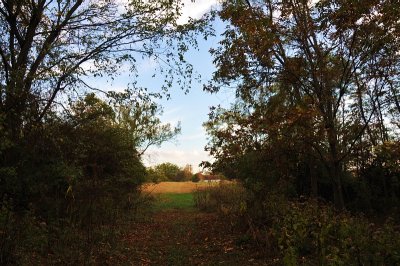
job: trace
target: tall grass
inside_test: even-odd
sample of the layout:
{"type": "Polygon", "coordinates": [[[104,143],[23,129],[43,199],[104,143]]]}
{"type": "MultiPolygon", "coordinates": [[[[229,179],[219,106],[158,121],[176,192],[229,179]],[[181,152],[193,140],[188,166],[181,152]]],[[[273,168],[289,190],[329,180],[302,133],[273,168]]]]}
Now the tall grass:
{"type": "Polygon", "coordinates": [[[244,188],[240,184],[236,183],[228,183],[222,182],[218,185],[212,185],[205,187],[201,187],[197,188],[194,192],[194,199],[195,205],[199,210],[207,211],[216,212],[225,217],[234,221],[238,219],[243,216],[246,212],[247,207],[246,192],[244,188]]]}

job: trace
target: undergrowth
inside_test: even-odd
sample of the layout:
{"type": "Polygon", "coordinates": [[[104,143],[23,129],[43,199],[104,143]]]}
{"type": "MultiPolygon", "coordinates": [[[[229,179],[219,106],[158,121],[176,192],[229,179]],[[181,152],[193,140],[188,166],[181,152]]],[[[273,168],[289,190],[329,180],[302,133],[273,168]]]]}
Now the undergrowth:
{"type": "Polygon", "coordinates": [[[4,205],[0,211],[0,265],[95,265],[111,262],[127,256],[125,248],[121,242],[121,238],[130,228],[132,222],[147,219],[147,211],[151,203],[149,198],[144,198],[136,193],[131,195],[128,202],[114,202],[110,199],[101,200],[89,206],[74,208],[70,216],[46,221],[41,217],[30,211],[13,212],[4,205]]]}
{"type": "Polygon", "coordinates": [[[281,195],[273,194],[265,196],[262,201],[248,192],[239,184],[231,184],[199,190],[195,192],[195,202],[197,207],[203,210],[216,211],[232,224],[247,225],[248,234],[269,259],[274,258],[277,265],[400,265],[400,237],[399,228],[390,217],[384,224],[374,224],[367,218],[361,215],[355,215],[345,211],[337,211],[332,206],[313,200],[304,199],[296,201],[289,201],[281,195]]]}

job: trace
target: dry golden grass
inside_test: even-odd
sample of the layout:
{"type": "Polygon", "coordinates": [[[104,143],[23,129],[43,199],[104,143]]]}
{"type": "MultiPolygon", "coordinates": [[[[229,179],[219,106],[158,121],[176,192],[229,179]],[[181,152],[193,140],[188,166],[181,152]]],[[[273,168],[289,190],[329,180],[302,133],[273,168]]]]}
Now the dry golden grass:
{"type": "Polygon", "coordinates": [[[157,194],[162,193],[190,193],[199,188],[215,185],[219,183],[205,183],[201,182],[197,183],[191,182],[161,182],[157,184],[151,183],[144,184],[142,189],[145,192],[157,194]]]}

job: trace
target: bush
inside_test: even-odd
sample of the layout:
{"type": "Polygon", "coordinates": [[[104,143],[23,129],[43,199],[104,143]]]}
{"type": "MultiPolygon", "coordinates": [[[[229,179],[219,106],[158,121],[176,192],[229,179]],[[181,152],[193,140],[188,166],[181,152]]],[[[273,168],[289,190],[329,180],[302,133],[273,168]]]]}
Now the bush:
{"type": "Polygon", "coordinates": [[[247,225],[248,232],[266,255],[275,258],[279,258],[279,265],[400,265],[400,233],[392,219],[381,225],[372,224],[367,218],[344,212],[338,212],[330,205],[313,200],[302,199],[295,201],[288,201],[281,193],[271,192],[260,201],[258,196],[246,190],[239,184],[224,184],[217,186],[211,186],[204,189],[198,189],[194,196],[196,206],[203,210],[217,211],[227,221],[234,225],[247,225]]]}
{"type": "Polygon", "coordinates": [[[196,183],[200,181],[200,178],[198,174],[194,174],[193,176],[192,174],[191,181],[196,183]]]}
{"type": "Polygon", "coordinates": [[[362,216],[356,216],[346,212],[338,212],[331,206],[312,200],[290,202],[276,195],[263,202],[263,220],[254,218],[254,209],[249,222],[252,224],[253,236],[257,236],[257,242],[266,247],[265,252],[272,256],[279,257],[282,265],[297,265],[301,264],[310,265],[398,265],[400,261],[400,234],[390,220],[381,226],[373,224],[366,218],[362,216]]]}
{"type": "Polygon", "coordinates": [[[309,265],[398,265],[400,261],[400,235],[390,221],[381,226],[373,225],[365,217],[352,215],[344,212],[338,213],[331,206],[322,204],[312,200],[303,202],[289,202],[284,205],[279,205],[279,209],[269,209],[272,220],[269,226],[265,228],[270,237],[267,244],[276,246],[284,265],[297,265],[301,263],[309,265]]]}
{"type": "Polygon", "coordinates": [[[127,129],[114,122],[114,113],[107,104],[93,97],[88,97],[71,108],[74,115],[67,118],[56,116],[47,118],[41,127],[36,127],[24,135],[23,139],[9,150],[18,155],[12,167],[0,161],[0,264],[25,264],[35,261],[37,265],[50,264],[58,264],[52,258],[61,261],[77,258],[72,264],[87,264],[100,245],[107,243],[117,237],[120,227],[120,220],[127,215],[134,216],[139,207],[139,186],[144,181],[145,169],[137,154],[135,143],[127,129]],[[43,263],[35,260],[40,258],[50,263],[43,263]]]}
{"type": "Polygon", "coordinates": [[[129,206],[104,200],[98,203],[106,205],[93,207],[91,214],[88,208],[79,207],[79,215],[75,216],[78,220],[72,218],[53,220],[46,222],[32,212],[15,213],[4,206],[0,209],[0,265],[57,265],[61,264],[84,265],[113,264],[108,262],[109,258],[120,256],[125,258],[130,254],[121,240],[123,234],[130,230],[132,220],[147,218],[146,210],[150,209],[149,198],[145,198],[138,194],[132,194],[129,199],[129,206]],[[119,206],[126,206],[122,212],[114,209],[119,206]]]}

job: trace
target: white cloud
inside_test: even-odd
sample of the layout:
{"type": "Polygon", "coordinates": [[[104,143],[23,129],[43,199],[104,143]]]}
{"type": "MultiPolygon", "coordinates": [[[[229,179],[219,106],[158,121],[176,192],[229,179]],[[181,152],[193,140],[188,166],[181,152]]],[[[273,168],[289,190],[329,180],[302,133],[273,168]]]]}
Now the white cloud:
{"type": "Polygon", "coordinates": [[[180,141],[185,142],[193,142],[204,141],[206,138],[207,133],[206,132],[204,128],[204,127],[201,126],[196,129],[198,130],[194,130],[190,131],[194,133],[191,134],[187,134],[183,135],[179,138],[180,141]]]}
{"type": "Polygon", "coordinates": [[[183,108],[180,106],[176,106],[178,107],[174,107],[169,109],[163,113],[163,116],[166,117],[176,117],[177,114],[181,113],[183,108]]]}
{"type": "Polygon", "coordinates": [[[162,122],[164,123],[168,123],[174,126],[178,126],[177,125],[182,123],[185,119],[185,113],[183,112],[183,108],[180,106],[176,106],[178,107],[173,107],[164,112],[163,113],[161,117],[162,122]]]}
{"type": "Polygon", "coordinates": [[[193,2],[192,0],[183,0],[183,4],[184,4],[182,11],[182,16],[177,20],[178,24],[183,24],[187,22],[188,22],[189,18],[198,19],[200,18],[208,11],[214,6],[218,5],[218,0],[197,0],[193,2]]]}
{"type": "MultiPolygon", "coordinates": [[[[200,18],[208,11],[214,6],[218,5],[219,0],[182,0],[183,5],[181,17],[177,20],[178,24],[183,24],[187,22],[188,22],[189,18],[198,19],[200,18]]],[[[127,6],[129,2],[129,0],[115,0],[115,2],[118,6],[119,7],[119,11],[121,12],[125,11],[125,6],[127,6]]]]}

